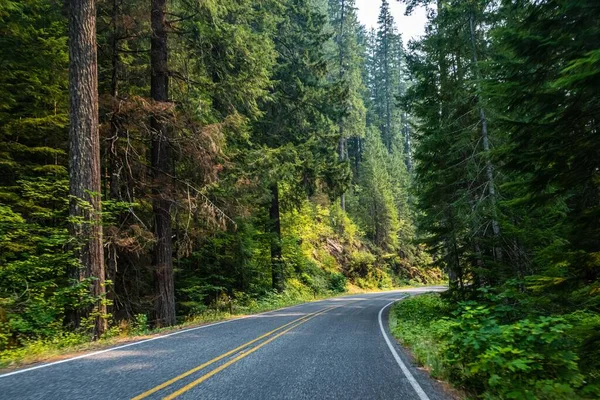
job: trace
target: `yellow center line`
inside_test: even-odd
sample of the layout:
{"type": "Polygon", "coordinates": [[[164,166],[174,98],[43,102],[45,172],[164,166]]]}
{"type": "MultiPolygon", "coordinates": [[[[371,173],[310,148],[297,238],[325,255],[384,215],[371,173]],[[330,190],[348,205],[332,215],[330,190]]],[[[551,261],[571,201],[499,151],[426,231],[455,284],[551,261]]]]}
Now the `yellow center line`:
{"type": "MultiPolygon", "coordinates": [[[[330,307],[303,316],[297,319],[283,325],[256,338],[212,359],[173,378],[139,395],[131,399],[134,400],[140,400],[145,398],[184,378],[194,373],[243,349],[275,333],[276,332],[304,319],[311,318],[319,313],[320,313],[336,307],[330,307]]],[[[243,354],[249,354],[248,352],[243,354]]]]}
{"type": "Polygon", "coordinates": [[[281,332],[233,359],[225,363],[178,390],[163,398],[163,400],[171,400],[177,397],[225,369],[231,365],[244,358],[281,336],[295,328],[307,322],[311,319],[325,312],[335,308],[341,307],[342,305],[339,306],[328,308],[310,316],[285,330],[281,332]]]}

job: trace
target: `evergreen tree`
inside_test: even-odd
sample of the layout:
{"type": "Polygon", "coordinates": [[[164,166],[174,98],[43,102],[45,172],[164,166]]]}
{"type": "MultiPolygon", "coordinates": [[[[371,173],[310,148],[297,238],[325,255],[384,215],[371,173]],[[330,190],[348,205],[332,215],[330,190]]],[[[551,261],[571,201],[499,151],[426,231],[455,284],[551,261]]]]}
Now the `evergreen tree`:
{"type": "Polygon", "coordinates": [[[467,274],[477,282],[490,282],[499,271],[497,265],[491,268],[490,263],[498,261],[499,247],[489,245],[500,240],[494,184],[496,184],[490,157],[489,135],[493,133],[486,117],[479,86],[481,79],[477,54],[481,53],[479,40],[475,33],[474,15],[482,16],[481,11],[474,10],[470,4],[449,4],[438,2],[437,14],[432,14],[425,37],[418,43],[414,44],[413,54],[409,55],[409,66],[415,82],[409,92],[409,103],[417,122],[416,176],[419,198],[418,207],[425,212],[421,214],[421,228],[430,234],[429,244],[439,252],[438,262],[443,263],[448,270],[453,284],[461,283],[467,274]]]}
{"type": "Polygon", "coordinates": [[[4,322],[0,328],[0,351],[9,344],[18,345],[31,338],[59,333],[62,329],[62,320],[75,312],[79,292],[87,293],[87,287],[72,286],[73,271],[77,268],[77,258],[66,245],[70,240],[67,230],[68,210],[68,72],[67,21],[61,9],[51,1],[5,1],[0,4],[0,51],[2,55],[0,66],[3,72],[0,76],[0,302],[4,321],[15,321],[10,326],[4,322]],[[28,296],[20,296],[27,291],[28,296]]]}
{"type": "Polygon", "coordinates": [[[372,79],[375,111],[377,118],[377,123],[388,151],[392,151],[393,143],[397,140],[401,140],[400,112],[397,106],[397,96],[401,94],[402,84],[400,80],[401,76],[402,50],[402,42],[389,8],[388,0],[383,0],[380,9],[377,28],[374,40],[374,51],[373,60],[376,64],[372,67],[373,75],[372,79]]]}
{"type": "MultiPolygon", "coordinates": [[[[95,305],[89,316],[94,318],[94,338],[100,337],[106,329],[105,277],[104,254],[101,213],[100,139],[99,135],[98,86],[96,36],[96,8],[94,0],[71,0],[69,10],[69,70],[70,128],[69,133],[70,145],[69,149],[70,197],[69,216],[71,220],[70,230],[73,236],[81,243],[77,251],[82,269],[74,274],[82,281],[89,281],[91,294],[94,299],[95,305]]],[[[77,316],[77,325],[81,316],[77,316]]]]}
{"type": "Polygon", "coordinates": [[[265,179],[270,192],[269,225],[272,238],[271,253],[273,276],[273,287],[278,290],[283,289],[284,275],[281,253],[280,204],[283,196],[288,197],[287,201],[297,205],[306,196],[314,193],[319,183],[333,194],[341,194],[349,176],[348,168],[334,159],[339,141],[339,131],[334,130],[334,123],[341,114],[338,105],[343,100],[342,93],[338,86],[327,82],[328,73],[324,47],[330,36],[324,31],[326,16],[313,9],[307,0],[290,0],[286,5],[284,17],[278,24],[275,44],[278,54],[277,64],[273,78],[275,82],[271,95],[272,99],[264,105],[265,114],[256,126],[253,141],[262,147],[268,173],[265,179]]]}
{"type": "MultiPolygon", "coordinates": [[[[330,79],[334,82],[338,81],[347,93],[345,102],[342,106],[343,114],[339,123],[340,141],[338,150],[340,161],[344,161],[349,158],[349,151],[348,138],[354,143],[352,157],[356,161],[352,164],[356,167],[357,161],[360,157],[357,142],[364,136],[365,124],[365,109],[362,98],[364,89],[362,79],[362,69],[363,47],[358,43],[360,26],[357,19],[354,0],[329,0],[329,23],[334,33],[331,39],[334,43],[330,65],[330,79]]],[[[345,209],[345,197],[342,193],[341,203],[342,209],[345,209]]]]}
{"type": "Polygon", "coordinates": [[[600,249],[599,228],[598,165],[600,161],[597,146],[598,99],[593,89],[599,86],[598,45],[600,30],[596,22],[600,11],[595,1],[556,0],[541,3],[503,2],[499,14],[504,22],[493,30],[494,56],[490,71],[492,77],[486,91],[494,105],[503,129],[507,134],[506,143],[498,157],[506,160],[506,173],[513,191],[509,211],[511,224],[520,242],[529,245],[518,254],[533,252],[534,264],[525,267],[537,277],[531,281],[559,297],[558,302],[564,304],[588,304],[598,308],[598,296],[587,297],[587,285],[596,286],[600,268],[596,255],[600,249]],[[542,215],[539,224],[529,219],[532,208],[542,215]],[[534,238],[529,232],[537,232],[534,238]]]}
{"type": "Polygon", "coordinates": [[[364,229],[369,238],[378,246],[389,251],[398,250],[398,233],[400,229],[400,224],[394,196],[394,184],[389,169],[395,169],[391,165],[389,154],[382,141],[379,131],[371,126],[366,133],[364,159],[361,165],[359,200],[364,229]]]}

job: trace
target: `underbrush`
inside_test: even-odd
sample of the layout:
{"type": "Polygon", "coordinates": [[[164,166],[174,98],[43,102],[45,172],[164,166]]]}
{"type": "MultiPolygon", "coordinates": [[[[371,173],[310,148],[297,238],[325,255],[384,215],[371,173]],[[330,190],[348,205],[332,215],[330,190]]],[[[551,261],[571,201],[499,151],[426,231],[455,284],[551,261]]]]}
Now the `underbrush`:
{"type": "Polygon", "coordinates": [[[391,313],[390,322],[393,334],[405,345],[411,349],[418,363],[427,367],[435,378],[446,380],[463,389],[474,398],[491,399],[586,399],[599,398],[600,394],[598,361],[588,353],[598,353],[598,349],[593,347],[600,323],[600,319],[597,314],[582,312],[563,315],[543,315],[518,304],[509,296],[486,293],[477,301],[460,301],[456,303],[437,294],[430,294],[414,297],[396,304],[391,313]]]}

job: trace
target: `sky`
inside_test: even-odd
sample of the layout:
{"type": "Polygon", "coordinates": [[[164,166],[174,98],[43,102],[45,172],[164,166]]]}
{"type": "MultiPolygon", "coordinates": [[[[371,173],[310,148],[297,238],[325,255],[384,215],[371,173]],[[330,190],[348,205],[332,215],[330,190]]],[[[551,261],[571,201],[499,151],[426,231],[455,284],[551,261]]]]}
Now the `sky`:
{"type": "MultiPolygon", "coordinates": [[[[424,27],[427,19],[425,8],[421,7],[417,9],[409,16],[404,15],[406,6],[402,3],[396,0],[390,0],[390,9],[399,30],[402,34],[403,42],[406,43],[411,39],[416,38],[424,33],[424,27]]],[[[381,3],[381,0],[356,0],[356,4],[359,21],[370,29],[370,27],[376,27],[377,20],[381,3]]]]}

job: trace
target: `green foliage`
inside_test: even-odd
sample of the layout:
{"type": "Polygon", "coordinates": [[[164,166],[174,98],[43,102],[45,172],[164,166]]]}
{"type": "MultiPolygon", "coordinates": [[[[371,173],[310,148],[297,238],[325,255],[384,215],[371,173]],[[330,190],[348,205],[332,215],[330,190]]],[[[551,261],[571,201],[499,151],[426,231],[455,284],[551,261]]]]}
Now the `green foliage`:
{"type": "Polygon", "coordinates": [[[400,226],[397,209],[395,203],[393,182],[387,167],[390,162],[388,153],[377,130],[370,128],[367,132],[364,160],[361,166],[361,183],[359,189],[359,209],[355,211],[361,220],[363,229],[369,238],[377,245],[386,250],[395,250],[398,246],[398,233],[400,226]]]}
{"type": "Polygon", "coordinates": [[[360,251],[356,251],[351,254],[351,259],[348,272],[349,276],[355,279],[358,286],[362,288],[375,288],[376,284],[374,281],[376,272],[375,263],[377,259],[374,255],[368,252],[360,251]]]}
{"type": "Polygon", "coordinates": [[[53,197],[45,197],[49,193],[64,190],[64,181],[56,182],[59,189],[46,180],[37,180],[33,182],[23,182],[22,188],[34,183],[39,191],[32,191],[22,197],[33,211],[27,219],[7,206],[0,205],[0,338],[0,350],[22,343],[26,338],[37,337],[48,337],[59,333],[62,329],[63,319],[68,311],[78,306],[78,296],[83,286],[73,285],[68,276],[77,268],[76,260],[67,247],[70,239],[64,226],[53,226],[46,223],[64,216],[64,203],[57,211],[43,207],[44,202],[57,203],[53,197]]]}
{"type": "Polygon", "coordinates": [[[515,299],[509,291],[501,295],[487,294],[479,301],[464,301],[454,305],[439,295],[424,295],[404,300],[394,307],[391,320],[393,333],[413,350],[419,362],[430,367],[434,376],[446,379],[483,398],[552,399],[587,398],[597,392],[597,366],[583,361],[592,347],[587,346],[595,340],[591,331],[598,322],[597,317],[584,313],[562,316],[526,315],[526,306],[517,311],[508,304],[515,299]]]}
{"type": "MultiPolygon", "coordinates": [[[[446,365],[446,375],[480,395],[495,398],[597,398],[598,384],[597,342],[596,325],[600,302],[598,287],[600,237],[598,233],[598,163],[597,140],[598,98],[590,89],[598,86],[598,8],[595,1],[552,0],[540,2],[483,1],[467,2],[440,1],[435,12],[430,13],[425,36],[412,44],[407,60],[413,82],[404,98],[416,120],[416,186],[419,228],[437,265],[449,272],[451,288],[450,298],[458,303],[453,316],[441,324],[444,337],[434,337],[439,343],[438,364],[446,365]]],[[[409,0],[409,10],[426,1],[409,0]]]]}
{"type": "Polygon", "coordinates": [[[430,368],[432,376],[441,379],[448,379],[448,366],[444,355],[449,322],[441,318],[448,313],[448,307],[438,295],[423,295],[403,300],[395,305],[390,313],[390,326],[393,334],[409,347],[418,362],[430,368]]]}
{"type": "Polygon", "coordinates": [[[2,68],[5,72],[0,79],[0,351],[21,345],[33,338],[47,338],[62,333],[64,316],[79,305],[81,286],[73,285],[68,276],[78,267],[69,247],[70,239],[66,229],[67,188],[68,184],[66,171],[67,73],[66,22],[59,7],[49,1],[28,0],[19,2],[5,1],[0,5],[0,20],[3,27],[0,42],[0,51],[3,55],[2,68]]]}
{"type": "Polygon", "coordinates": [[[338,272],[339,273],[331,273],[329,278],[328,287],[329,290],[335,293],[341,293],[346,291],[347,279],[343,274],[338,272]]]}
{"type": "Polygon", "coordinates": [[[148,316],[144,314],[138,314],[135,316],[134,325],[134,329],[132,333],[135,335],[143,335],[148,333],[149,329],[148,320],[148,316]]]}
{"type": "Polygon", "coordinates": [[[578,359],[565,335],[571,327],[563,318],[541,316],[536,318],[519,320],[511,324],[502,324],[495,315],[496,309],[470,302],[460,304],[454,322],[451,326],[448,350],[450,364],[461,367],[465,372],[465,385],[479,387],[481,391],[503,398],[532,399],[575,397],[575,390],[583,384],[583,377],[579,372],[577,363],[578,359]]]}

